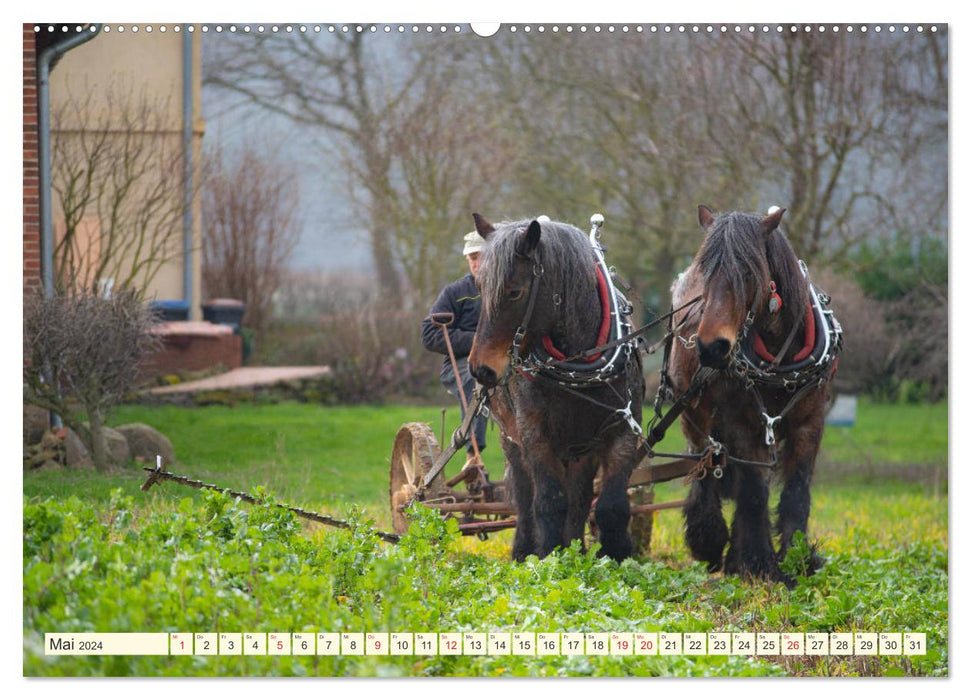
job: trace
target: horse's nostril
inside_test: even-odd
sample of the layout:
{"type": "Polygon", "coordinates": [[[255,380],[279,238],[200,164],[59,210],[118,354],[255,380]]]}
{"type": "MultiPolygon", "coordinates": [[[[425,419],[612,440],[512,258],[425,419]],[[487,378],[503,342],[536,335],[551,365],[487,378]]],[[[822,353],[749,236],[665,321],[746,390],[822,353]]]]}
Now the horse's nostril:
{"type": "Polygon", "coordinates": [[[471,370],[471,374],[482,384],[487,387],[495,385],[497,382],[497,376],[496,372],[486,365],[479,365],[471,370]]]}
{"type": "Polygon", "coordinates": [[[718,367],[724,367],[733,343],[727,339],[723,338],[718,338],[709,343],[698,342],[699,358],[703,366],[718,367]]]}

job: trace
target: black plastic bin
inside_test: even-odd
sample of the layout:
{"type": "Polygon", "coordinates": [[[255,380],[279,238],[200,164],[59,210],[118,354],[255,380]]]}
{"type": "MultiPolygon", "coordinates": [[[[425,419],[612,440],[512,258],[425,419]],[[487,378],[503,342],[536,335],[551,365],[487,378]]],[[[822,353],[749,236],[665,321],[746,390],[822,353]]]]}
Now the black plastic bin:
{"type": "Polygon", "coordinates": [[[189,306],[187,302],[182,300],[157,300],[150,303],[150,307],[153,312],[160,322],[179,321],[184,321],[188,320],[189,314],[189,306]]]}
{"type": "Polygon", "coordinates": [[[240,332],[242,319],[246,309],[245,303],[241,301],[232,299],[212,299],[202,305],[203,319],[216,324],[230,326],[238,336],[240,332]]]}

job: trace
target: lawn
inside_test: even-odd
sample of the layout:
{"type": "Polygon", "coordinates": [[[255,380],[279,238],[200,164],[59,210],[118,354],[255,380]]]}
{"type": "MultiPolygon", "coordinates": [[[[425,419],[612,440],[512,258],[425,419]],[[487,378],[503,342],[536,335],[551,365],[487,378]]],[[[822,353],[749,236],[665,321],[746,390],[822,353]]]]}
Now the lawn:
{"type": "MultiPolygon", "coordinates": [[[[402,423],[418,420],[440,429],[441,413],[437,407],[398,406],[338,408],[298,404],[197,408],[125,406],[116,413],[113,423],[147,422],[171,436],[178,459],[174,472],[236,489],[270,491],[277,500],[351,519],[358,528],[354,533],[307,525],[271,507],[250,507],[168,482],[143,493],[144,474],[134,466],[103,477],[87,470],[25,473],[24,672],[33,675],[948,675],[947,406],[892,406],[862,402],[856,427],[827,430],[813,497],[811,536],[829,563],[790,592],[781,586],[707,574],[685,552],[677,510],[656,514],[651,559],[617,565],[575,551],[521,565],[508,563],[509,532],[491,536],[487,542],[458,537],[435,518],[421,518],[400,547],[381,544],[368,534],[370,524],[388,530],[388,470],[392,439],[402,423]],[[478,657],[281,659],[86,657],[45,658],[39,651],[38,631],[336,630],[437,631],[537,630],[630,631],[926,631],[929,650],[927,657],[767,658],[735,657],[576,658],[551,660],[478,657]]],[[[678,482],[658,486],[656,501],[684,497],[685,487],[678,482]]],[[[494,476],[502,473],[495,452],[497,435],[490,433],[486,461],[494,476]]],[[[664,449],[679,450],[678,430],[671,431],[664,449]]],[[[457,411],[448,411],[448,425],[458,422],[457,411]]]]}

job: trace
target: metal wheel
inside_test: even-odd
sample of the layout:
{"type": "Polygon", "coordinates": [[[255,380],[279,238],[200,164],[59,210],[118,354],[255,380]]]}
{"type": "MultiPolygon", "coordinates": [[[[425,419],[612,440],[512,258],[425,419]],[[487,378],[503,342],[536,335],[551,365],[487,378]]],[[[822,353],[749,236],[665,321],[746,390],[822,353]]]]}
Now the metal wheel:
{"type": "MultiPolygon", "coordinates": [[[[395,533],[402,534],[408,530],[408,520],[400,509],[408,504],[415,498],[419,485],[424,479],[441,453],[441,449],[430,427],[423,423],[406,423],[399,430],[395,438],[391,457],[389,494],[393,529],[395,533]]],[[[445,487],[445,477],[442,471],[426,489],[426,493],[433,493],[445,487]]]]}

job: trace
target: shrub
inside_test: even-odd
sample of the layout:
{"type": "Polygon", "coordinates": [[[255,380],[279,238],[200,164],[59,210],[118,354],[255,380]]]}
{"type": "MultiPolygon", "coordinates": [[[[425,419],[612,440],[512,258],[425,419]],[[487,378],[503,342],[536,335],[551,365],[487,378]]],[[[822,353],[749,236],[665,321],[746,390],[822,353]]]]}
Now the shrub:
{"type": "Polygon", "coordinates": [[[24,401],[57,413],[80,436],[100,472],[106,470],[110,460],[104,428],[107,413],[135,388],[138,380],[140,360],[158,347],[158,341],[149,331],[153,321],[151,313],[133,292],[123,291],[106,297],[86,292],[65,293],[47,297],[35,296],[28,299],[25,305],[23,338],[25,363],[23,369],[24,401]]]}

